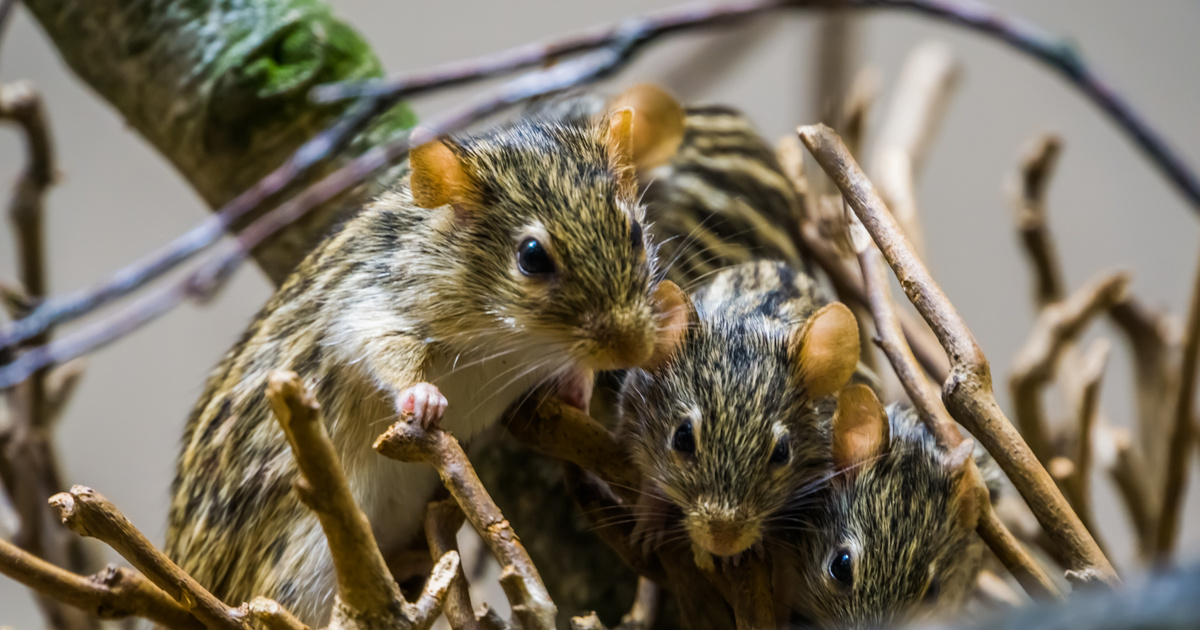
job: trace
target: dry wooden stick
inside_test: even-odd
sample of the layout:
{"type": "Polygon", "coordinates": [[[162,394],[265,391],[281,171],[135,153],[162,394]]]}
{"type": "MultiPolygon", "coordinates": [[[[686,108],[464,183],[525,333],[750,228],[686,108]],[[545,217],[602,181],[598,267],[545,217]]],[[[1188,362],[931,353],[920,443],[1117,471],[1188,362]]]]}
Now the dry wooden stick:
{"type": "Polygon", "coordinates": [[[50,498],[50,504],[57,509],[63,524],[79,535],[97,538],[110,546],[155,584],[187,609],[210,630],[243,630],[247,628],[245,613],[225,605],[152,545],[128,520],[123,514],[104,497],[90,488],[76,485],[70,491],[57,494],[50,498]]]}
{"type": "MultiPolygon", "coordinates": [[[[465,516],[453,498],[431,502],[427,508],[425,519],[425,533],[431,555],[435,560],[452,551],[458,552],[456,534],[463,524],[465,516]]],[[[453,630],[480,630],[481,626],[476,619],[465,574],[460,564],[447,592],[444,613],[448,622],[453,630]]]]}
{"type": "Polygon", "coordinates": [[[924,238],[919,221],[914,184],[959,77],[959,65],[948,45],[940,42],[925,42],[912,50],[907,57],[880,130],[875,152],[871,161],[873,174],[880,193],[919,255],[924,256],[924,238]]]}
{"type": "Polygon", "coordinates": [[[307,626],[276,601],[263,597],[257,597],[245,606],[250,616],[267,630],[310,630],[307,626]]]}
{"type": "Polygon", "coordinates": [[[1120,581],[1111,564],[1074,513],[1054,482],[1000,408],[994,396],[989,365],[972,334],[918,257],[869,181],[833,131],[821,125],[799,128],[801,140],[837,185],[892,268],[906,294],[946,349],[952,366],[950,376],[943,387],[943,399],[951,414],[982,442],[1014,484],[1051,538],[1061,551],[1073,576],[1083,580],[1094,577],[1114,585],[1120,581]]]}
{"type": "Polygon", "coordinates": [[[1187,482],[1188,466],[1193,449],[1192,445],[1195,413],[1195,395],[1197,387],[1197,377],[1200,370],[1200,268],[1195,277],[1183,346],[1183,353],[1179,370],[1180,378],[1178,390],[1174,402],[1173,421],[1170,433],[1166,474],[1160,514],[1158,519],[1154,550],[1156,559],[1160,561],[1167,561],[1176,543],[1183,500],[1187,482]]]}
{"type": "Polygon", "coordinates": [[[91,577],[81,576],[53,565],[0,538],[0,573],[48,597],[64,603],[100,619],[121,619],[131,617],[143,617],[172,630],[198,630],[204,627],[191,613],[142,575],[125,568],[110,567],[91,577]]]}
{"type": "Polygon", "coordinates": [[[637,589],[634,602],[630,610],[622,619],[621,628],[625,630],[651,630],[657,617],[661,594],[661,590],[657,583],[643,576],[639,576],[637,589]]]}
{"type": "MultiPolygon", "coordinates": [[[[851,228],[878,336],[876,343],[884,352],[923,423],[943,448],[953,449],[965,440],[939,398],[936,387],[926,379],[903,336],[891,297],[884,261],[860,222],[854,219],[851,228]]],[[[977,529],[981,537],[1032,598],[1039,600],[1057,599],[1063,596],[1042,568],[1028,553],[995,514],[989,501],[980,501],[981,514],[977,529]]],[[[980,493],[987,495],[977,471],[974,475],[981,486],[980,493]]]]}
{"type": "Polygon", "coordinates": [[[1056,247],[1047,225],[1046,204],[1046,191],[1061,151],[1061,139],[1055,134],[1043,134],[1037,138],[1021,161],[1013,180],[1015,203],[1017,213],[1016,222],[1023,246],[1030,259],[1034,271],[1035,303],[1040,307],[1062,300],[1067,295],[1056,247]]]}
{"type": "Polygon", "coordinates": [[[428,628],[440,613],[447,589],[458,568],[459,560],[457,552],[451,551],[443,555],[435,566],[418,601],[412,604],[405,600],[391,574],[374,538],[369,521],[356,504],[332,442],[327,433],[317,403],[305,389],[298,375],[293,372],[276,371],[269,375],[266,395],[290,445],[301,474],[292,484],[302,502],[315,512],[327,539],[337,578],[338,592],[330,628],[369,628],[385,622],[401,628],[428,628]]]}
{"type": "Polygon", "coordinates": [[[1076,438],[1076,450],[1073,460],[1073,470],[1063,487],[1078,515],[1094,536],[1098,536],[1093,513],[1090,496],[1091,489],[1090,474],[1093,457],[1093,432],[1099,412],[1099,398],[1101,381],[1105,371],[1110,350],[1110,343],[1103,338],[1095,341],[1085,353],[1081,363],[1080,379],[1082,388],[1076,411],[1078,430],[1076,438]]]}
{"type": "Polygon", "coordinates": [[[777,627],[775,617],[775,604],[772,587],[772,568],[765,562],[754,558],[734,566],[726,565],[725,571],[732,587],[734,613],[737,630],[773,630],[777,627]]]}
{"type": "Polygon", "coordinates": [[[1153,551],[1154,525],[1155,510],[1144,463],[1140,458],[1140,454],[1133,446],[1132,438],[1125,428],[1115,428],[1101,425],[1099,435],[1112,445],[1111,459],[1106,466],[1107,471],[1124,503],[1136,537],[1139,555],[1144,559],[1150,557],[1153,551]]]}
{"type": "Polygon", "coordinates": [[[613,487],[624,500],[635,502],[641,478],[626,449],[622,448],[606,428],[586,413],[553,397],[531,396],[505,419],[505,427],[521,442],[540,452],[577,465],[594,473],[613,487]]]}
{"type": "Polygon", "coordinates": [[[1123,299],[1129,280],[1128,273],[1111,273],[1094,278],[1063,301],[1045,306],[1042,310],[1026,343],[1015,358],[1010,383],[1014,404],[1014,413],[1025,439],[1034,453],[1044,465],[1055,456],[1046,427],[1041,398],[1044,387],[1052,381],[1059,362],[1068,345],[1074,342],[1092,319],[1123,299]]]}
{"type": "Polygon", "coordinates": [[[467,519],[481,536],[503,568],[500,581],[512,606],[514,616],[524,630],[551,630],[555,627],[556,609],[529,556],[508,522],[487,493],[458,442],[449,434],[439,429],[427,431],[414,423],[402,420],[393,425],[375,441],[374,448],[382,454],[393,459],[412,462],[423,461],[434,466],[446,487],[462,509],[467,519]]]}

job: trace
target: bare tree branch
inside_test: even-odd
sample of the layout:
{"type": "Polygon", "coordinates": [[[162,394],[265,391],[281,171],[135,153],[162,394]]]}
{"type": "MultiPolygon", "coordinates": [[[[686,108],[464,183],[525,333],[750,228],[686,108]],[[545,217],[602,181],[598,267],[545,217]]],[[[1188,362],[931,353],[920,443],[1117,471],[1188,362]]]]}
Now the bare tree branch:
{"type": "Polygon", "coordinates": [[[60,601],[101,619],[121,619],[131,617],[144,617],[173,630],[198,630],[205,627],[183,607],[140,574],[124,568],[111,567],[91,577],[81,576],[53,565],[0,539],[0,572],[9,577],[50,598],[60,601]]]}
{"type": "Polygon", "coordinates": [[[258,622],[267,630],[309,630],[309,628],[287,610],[273,600],[263,597],[256,597],[246,606],[251,618],[258,622]]]}
{"type": "Polygon", "coordinates": [[[68,491],[51,496],[50,502],[58,511],[64,525],[81,536],[94,537],[109,545],[151,581],[188,610],[210,630],[245,630],[247,626],[244,612],[229,607],[216,598],[151,544],[126,518],[123,514],[104,497],[90,488],[77,485],[68,491]]]}
{"type": "MultiPolygon", "coordinates": [[[[463,524],[465,516],[454,498],[431,502],[428,506],[425,518],[425,533],[430,552],[435,560],[452,551],[458,552],[456,534],[463,524]]],[[[453,630],[480,630],[481,626],[476,619],[465,574],[460,563],[447,592],[444,612],[448,622],[453,630]]]]}
{"type": "Polygon", "coordinates": [[[1014,484],[1067,561],[1068,569],[1079,575],[1094,575],[1112,585],[1120,581],[1109,562],[1073,511],[1045,469],[1038,465],[1032,452],[995,401],[988,362],[972,334],[918,257],[869,181],[832,130],[817,124],[799,128],[801,140],[834,181],[891,266],[907,296],[928,323],[946,350],[952,365],[950,376],[943,387],[943,399],[954,417],[982,442],[1014,484]]]}
{"type": "Polygon", "coordinates": [[[1065,284],[1054,241],[1047,225],[1046,206],[1046,191],[1061,151],[1061,139],[1055,134],[1041,134],[1021,161],[1014,179],[1014,193],[1017,216],[1016,221],[1021,240],[1034,269],[1035,287],[1035,303],[1040,307],[1062,300],[1066,294],[1065,284]]]}
{"type": "Polygon", "coordinates": [[[1094,536],[1098,538],[1091,501],[1091,487],[1090,480],[1093,456],[1093,432],[1099,412],[1099,395],[1110,349],[1108,340],[1099,339],[1092,344],[1083,357],[1080,378],[1083,385],[1076,411],[1078,430],[1076,437],[1076,451],[1073,459],[1074,469],[1063,488],[1080,519],[1094,536]]]}

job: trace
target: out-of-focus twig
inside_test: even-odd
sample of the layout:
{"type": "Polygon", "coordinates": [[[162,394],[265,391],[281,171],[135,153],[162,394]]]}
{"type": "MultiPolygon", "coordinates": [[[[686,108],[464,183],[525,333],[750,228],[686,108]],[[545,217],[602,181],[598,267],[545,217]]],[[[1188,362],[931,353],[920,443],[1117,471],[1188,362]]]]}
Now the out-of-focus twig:
{"type": "Polygon", "coordinates": [[[919,221],[915,191],[915,183],[959,76],[958,64],[949,46],[940,42],[926,42],[917,46],[907,57],[881,127],[871,167],[879,192],[919,255],[925,256],[924,238],[919,221]]]}
{"type": "Polygon", "coordinates": [[[1173,420],[1169,433],[1168,459],[1160,513],[1155,539],[1155,557],[1160,561],[1168,560],[1176,542],[1184,492],[1187,482],[1188,466],[1193,450],[1193,436],[1195,412],[1195,396],[1198,372],[1200,368],[1200,267],[1196,271],[1184,340],[1177,396],[1174,401],[1173,420]]]}
{"type": "Polygon", "coordinates": [[[1040,307],[1062,300],[1066,294],[1065,284],[1053,239],[1047,226],[1046,201],[1046,191],[1061,151],[1061,139],[1055,134],[1041,134],[1023,158],[1013,179],[1014,194],[1017,213],[1016,222],[1022,243],[1033,267],[1035,282],[1035,303],[1040,307]]]}
{"type": "Polygon", "coordinates": [[[1010,380],[1016,417],[1023,436],[1038,459],[1044,466],[1054,456],[1042,408],[1041,394],[1044,388],[1053,378],[1059,361],[1068,345],[1076,340],[1093,318],[1122,300],[1130,278],[1127,273],[1112,273],[1100,276],[1090,281],[1063,301],[1045,306],[1042,310],[1026,343],[1016,357],[1010,380]]]}

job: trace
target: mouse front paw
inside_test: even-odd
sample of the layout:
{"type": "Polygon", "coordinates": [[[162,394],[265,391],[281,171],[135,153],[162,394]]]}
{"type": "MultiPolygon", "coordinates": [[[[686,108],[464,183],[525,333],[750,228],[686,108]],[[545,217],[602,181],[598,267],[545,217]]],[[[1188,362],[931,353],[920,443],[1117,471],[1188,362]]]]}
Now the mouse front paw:
{"type": "Polygon", "coordinates": [[[397,400],[397,408],[401,416],[419,424],[423,429],[427,430],[438,427],[448,404],[447,400],[435,385],[423,382],[412,386],[402,391],[397,400]]]}

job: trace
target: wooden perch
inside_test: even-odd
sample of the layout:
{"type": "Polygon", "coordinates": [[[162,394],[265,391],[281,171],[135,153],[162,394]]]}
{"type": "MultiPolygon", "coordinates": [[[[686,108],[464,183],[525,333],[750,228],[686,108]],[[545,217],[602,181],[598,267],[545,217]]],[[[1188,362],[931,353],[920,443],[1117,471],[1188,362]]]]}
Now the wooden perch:
{"type": "Polygon", "coordinates": [[[1075,341],[1092,319],[1123,299],[1129,280],[1127,273],[1104,274],[1092,280],[1063,301],[1045,306],[1038,318],[1028,340],[1016,357],[1010,381],[1013,396],[1015,413],[1023,435],[1034,453],[1044,465],[1054,456],[1042,408],[1041,395],[1045,386],[1052,381],[1059,361],[1069,344],[1075,341]]]}
{"type": "Polygon", "coordinates": [[[69,492],[59,493],[50,498],[50,502],[57,510],[64,525],[81,536],[94,537],[109,545],[151,581],[188,610],[210,630],[243,630],[247,629],[245,613],[226,605],[210,593],[151,544],[126,518],[123,514],[104,497],[90,488],[76,485],[69,492]]]}
{"type": "Polygon", "coordinates": [[[91,577],[81,576],[53,565],[0,538],[0,572],[45,596],[77,608],[100,619],[122,619],[130,617],[143,617],[172,630],[199,630],[205,626],[171,597],[140,574],[125,568],[111,567],[91,577]]]}
{"type": "Polygon", "coordinates": [[[402,420],[393,425],[374,442],[374,449],[386,456],[400,461],[429,463],[435,467],[443,483],[462,509],[467,519],[483,539],[502,567],[501,584],[511,604],[514,615],[524,630],[551,630],[555,627],[556,609],[530,558],[508,522],[487,493],[458,442],[449,434],[439,429],[427,431],[414,423],[402,420]]]}
{"type": "Polygon", "coordinates": [[[943,388],[943,400],[953,416],[980,440],[1011,480],[1062,554],[1073,575],[1095,577],[1115,586],[1120,581],[1112,566],[1069,505],[1048,473],[1041,467],[1025,442],[1004,414],[995,400],[988,361],[970,331],[921,261],[865,175],[833,131],[821,125],[799,128],[801,140],[838,187],[892,268],[906,294],[941,342],[951,362],[951,373],[943,388]]]}
{"type": "Polygon", "coordinates": [[[310,630],[307,626],[277,602],[264,597],[255,597],[246,607],[250,616],[267,630],[310,630]]]}
{"type": "Polygon", "coordinates": [[[372,533],[370,523],[355,502],[332,442],[327,433],[316,401],[306,392],[298,375],[293,372],[276,371],[269,376],[266,395],[278,420],[286,435],[301,474],[293,484],[301,501],[315,512],[327,539],[337,578],[338,592],[330,628],[373,628],[385,622],[403,628],[428,628],[439,615],[449,585],[458,570],[459,560],[457,552],[451,551],[442,556],[435,566],[419,599],[414,603],[407,602],[389,571],[372,533]]]}

